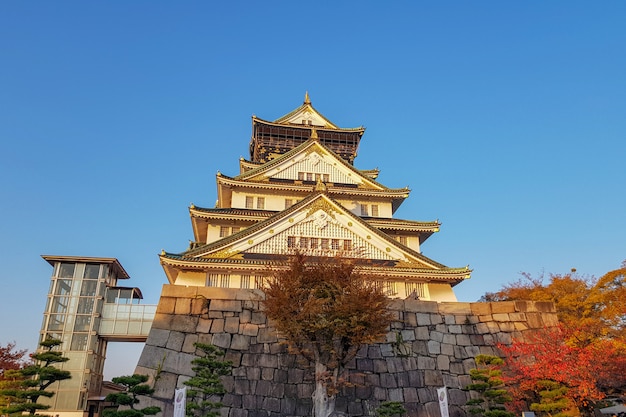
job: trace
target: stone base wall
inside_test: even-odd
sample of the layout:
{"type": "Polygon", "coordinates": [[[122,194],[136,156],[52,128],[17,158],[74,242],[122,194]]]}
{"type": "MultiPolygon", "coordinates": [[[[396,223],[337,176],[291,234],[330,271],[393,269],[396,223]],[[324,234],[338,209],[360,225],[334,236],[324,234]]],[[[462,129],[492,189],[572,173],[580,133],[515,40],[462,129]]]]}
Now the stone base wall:
{"type": "MultiPolygon", "coordinates": [[[[233,362],[232,375],[223,378],[227,393],[223,399],[222,417],[253,417],[310,416],[312,407],[313,371],[304,360],[289,353],[259,306],[264,294],[256,290],[247,290],[164,285],[153,325],[135,372],[150,375],[155,381],[155,395],[141,405],[159,405],[165,416],[172,416],[174,391],[193,375],[190,362],[195,358],[194,341],[213,344],[227,351],[225,358],[233,362]]],[[[451,417],[465,417],[464,405],[469,398],[469,393],[461,389],[470,383],[469,370],[476,367],[474,357],[479,354],[497,354],[496,344],[509,344],[513,338],[522,337],[529,332],[558,324],[552,302],[448,303],[411,300],[394,300],[391,305],[395,318],[384,342],[363,347],[348,368],[348,384],[337,397],[337,411],[353,416],[372,416],[381,401],[398,401],[404,404],[409,416],[440,417],[436,388],[447,386],[451,417]]]]}

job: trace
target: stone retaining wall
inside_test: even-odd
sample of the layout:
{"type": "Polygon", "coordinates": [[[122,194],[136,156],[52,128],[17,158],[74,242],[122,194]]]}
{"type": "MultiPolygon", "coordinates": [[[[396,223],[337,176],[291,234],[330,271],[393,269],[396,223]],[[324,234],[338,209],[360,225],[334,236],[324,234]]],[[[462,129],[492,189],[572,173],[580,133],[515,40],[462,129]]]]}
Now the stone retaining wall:
{"type": "MultiPolygon", "coordinates": [[[[252,417],[307,416],[311,414],[313,384],[312,371],[302,359],[289,353],[259,307],[263,294],[257,290],[246,290],[164,285],[152,328],[135,372],[156,378],[154,397],[141,403],[161,406],[164,416],[172,416],[174,390],[192,375],[191,360],[195,358],[194,342],[210,343],[224,349],[228,360],[233,362],[232,375],[223,378],[227,393],[223,399],[222,417],[252,417]]],[[[363,347],[349,367],[349,386],[343,389],[337,399],[337,410],[352,416],[370,416],[381,401],[400,401],[407,408],[409,416],[440,417],[436,389],[445,385],[448,389],[451,417],[466,416],[463,407],[470,395],[461,389],[470,382],[469,370],[476,367],[474,357],[479,354],[496,354],[496,343],[509,344],[514,337],[521,337],[527,332],[555,325],[558,319],[551,302],[448,303],[410,300],[393,300],[391,307],[395,317],[385,342],[363,347]]]]}

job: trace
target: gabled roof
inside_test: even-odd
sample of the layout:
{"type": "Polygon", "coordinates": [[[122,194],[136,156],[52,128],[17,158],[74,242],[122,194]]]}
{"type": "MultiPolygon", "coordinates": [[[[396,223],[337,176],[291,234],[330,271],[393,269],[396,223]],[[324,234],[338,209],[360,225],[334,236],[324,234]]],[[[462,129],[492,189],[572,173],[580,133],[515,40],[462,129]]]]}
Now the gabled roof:
{"type": "MultiPolygon", "coordinates": [[[[355,175],[355,181],[367,188],[382,190],[389,190],[388,188],[374,180],[371,175],[357,169],[338,155],[326,147],[316,138],[311,138],[295,148],[262,165],[244,172],[233,178],[237,180],[245,180],[262,181],[272,177],[292,166],[304,158],[314,154],[321,161],[334,166],[346,172],[348,176],[355,175]]],[[[403,190],[409,192],[406,186],[403,190]]]]}
{"type": "Polygon", "coordinates": [[[320,127],[325,129],[338,130],[364,130],[364,127],[343,129],[337,126],[324,116],[312,106],[308,93],[306,91],[303,104],[297,108],[283,116],[273,121],[274,124],[289,125],[300,125],[320,127]],[[304,120],[307,123],[303,123],[304,120]]]}
{"type": "MultiPolygon", "coordinates": [[[[318,191],[293,206],[228,237],[178,254],[163,252],[160,256],[163,265],[193,267],[201,269],[203,264],[213,264],[217,262],[226,262],[240,264],[258,264],[260,256],[265,256],[264,264],[268,262],[267,256],[275,258],[275,252],[263,250],[264,245],[271,245],[279,241],[283,242],[287,240],[287,236],[298,235],[300,230],[311,230],[317,227],[320,234],[329,233],[334,230],[341,230],[342,235],[354,239],[355,245],[362,249],[362,255],[355,255],[356,258],[364,257],[371,260],[384,262],[385,268],[400,269],[404,271],[418,270],[431,276],[450,275],[452,281],[466,278],[470,271],[466,268],[449,268],[399,243],[350,212],[324,192],[318,191]],[[273,243],[271,239],[279,239],[273,243]]],[[[175,281],[175,276],[168,275],[169,279],[175,281]]]]}

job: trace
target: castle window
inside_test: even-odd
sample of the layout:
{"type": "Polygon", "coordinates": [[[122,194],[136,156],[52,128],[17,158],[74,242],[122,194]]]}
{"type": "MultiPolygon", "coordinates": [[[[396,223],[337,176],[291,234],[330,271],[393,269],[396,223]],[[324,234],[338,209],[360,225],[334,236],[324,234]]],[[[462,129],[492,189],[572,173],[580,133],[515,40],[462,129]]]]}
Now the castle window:
{"type": "Polygon", "coordinates": [[[220,228],[219,238],[223,238],[227,236],[228,236],[229,228],[230,227],[222,226],[220,228]]]}
{"type": "Polygon", "coordinates": [[[343,250],[346,251],[351,251],[352,249],[352,241],[350,240],[344,240],[343,243],[343,250]]]}
{"type": "Polygon", "coordinates": [[[298,172],[298,180],[303,181],[305,177],[305,173],[303,172],[298,172]]]}
{"type": "Polygon", "coordinates": [[[330,249],[329,248],[329,239],[326,238],[322,238],[321,241],[321,249],[326,250],[330,249]]]}
{"type": "Polygon", "coordinates": [[[332,239],[331,243],[332,245],[332,249],[335,250],[339,250],[340,246],[339,239],[332,239]]]}
{"type": "Polygon", "coordinates": [[[287,247],[290,248],[294,248],[296,245],[296,240],[294,236],[288,236],[287,241],[287,247]]]}
{"type": "Polygon", "coordinates": [[[239,232],[240,228],[241,227],[232,227],[231,235],[232,234],[234,234],[239,232]]]}
{"type": "Polygon", "coordinates": [[[308,248],[309,240],[307,237],[300,237],[299,243],[299,247],[302,249],[306,249],[308,248]]]}
{"type": "Polygon", "coordinates": [[[306,180],[309,181],[313,181],[313,173],[306,173],[306,180]]]}
{"type": "Polygon", "coordinates": [[[251,196],[246,196],[245,199],[245,208],[248,209],[253,209],[254,205],[254,198],[251,196]]]}
{"type": "Polygon", "coordinates": [[[294,204],[292,199],[285,199],[285,209],[289,208],[290,207],[294,204]]]}
{"type": "Polygon", "coordinates": [[[406,246],[407,244],[407,237],[405,236],[400,236],[399,238],[399,242],[404,245],[406,246]]]}
{"type": "Polygon", "coordinates": [[[323,174],[323,182],[329,182],[329,174],[323,174]]]}
{"type": "Polygon", "coordinates": [[[265,207],[265,198],[263,197],[258,197],[257,200],[257,209],[264,209],[265,207]]]}
{"type": "Polygon", "coordinates": [[[318,248],[319,240],[318,238],[311,238],[310,241],[310,248],[312,249],[316,249],[318,248]]]}
{"type": "Polygon", "coordinates": [[[361,215],[364,216],[368,216],[368,208],[367,204],[362,204],[360,205],[361,215]]]}
{"type": "Polygon", "coordinates": [[[372,206],[371,204],[371,215],[374,217],[378,217],[379,213],[379,209],[378,205],[373,204],[372,206]]]}
{"type": "Polygon", "coordinates": [[[242,275],[241,278],[241,288],[245,288],[246,289],[250,288],[250,275],[242,275]]]}
{"type": "Polygon", "coordinates": [[[224,288],[228,288],[230,285],[230,275],[228,274],[221,274],[220,279],[220,287],[224,288]]]}

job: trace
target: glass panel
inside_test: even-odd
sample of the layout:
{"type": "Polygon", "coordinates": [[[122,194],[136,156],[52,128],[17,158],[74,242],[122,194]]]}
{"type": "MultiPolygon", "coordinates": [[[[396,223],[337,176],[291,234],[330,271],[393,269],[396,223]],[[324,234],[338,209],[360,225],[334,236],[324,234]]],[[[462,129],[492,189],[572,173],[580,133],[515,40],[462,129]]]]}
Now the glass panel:
{"type": "Polygon", "coordinates": [[[77,311],[80,314],[92,314],[93,310],[94,303],[94,299],[92,298],[80,298],[77,311]]]}
{"type": "Polygon", "coordinates": [[[88,279],[90,280],[83,281],[81,290],[80,295],[83,296],[95,296],[98,282],[94,280],[88,279]]]}
{"type": "Polygon", "coordinates": [[[87,279],[98,279],[99,277],[100,265],[98,264],[87,264],[85,265],[84,278],[87,279]]]}
{"type": "Polygon", "coordinates": [[[132,298],[132,290],[130,289],[120,289],[120,293],[118,302],[121,303],[130,303],[130,299],[132,298]]]}
{"type": "Polygon", "coordinates": [[[65,321],[65,315],[61,314],[52,314],[49,319],[47,330],[63,330],[63,326],[65,321]]]}
{"type": "Polygon", "coordinates": [[[107,289],[106,300],[107,303],[115,303],[118,293],[118,290],[116,289],[109,289],[111,288],[107,289]]]}
{"type": "Polygon", "coordinates": [[[71,280],[63,279],[58,279],[57,282],[55,295],[68,295],[71,291],[72,282],[71,280]]]}
{"type": "Polygon", "coordinates": [[[53,298],[52,304],[51,313],[65,313],[67,310],[69,299],[68,297],[57,297],[59,296],[53,298]]]}
{"type": "Polygon", "coordinates": [[[71,346],[70,350],[75,350],[82,351],[86,350],[87,346],[88,335],[83,333],[77,333],[72,336],[71,346]]]}
{"type": "Polygon", "coordinates": [[[63,263],[60,265],[59,276],[59,277],[68,278],[73,278],[74,273],[75,265],[74,263],[63,263]]]}
{"type": "Polygon", "coordinates": [[[78,315],[75,320],[74,331],[89,331],[90,329],[91,320],[91,316],[85,315],[78,315]]]}

